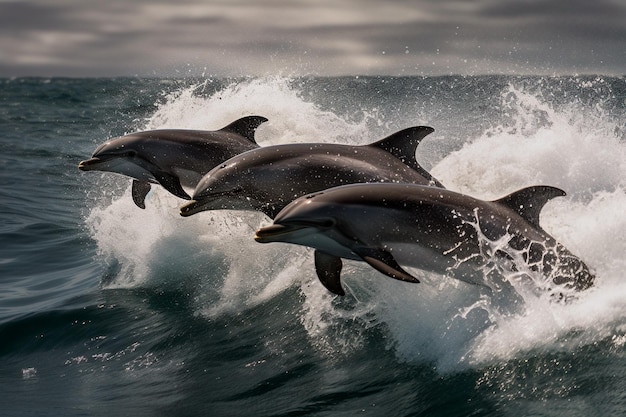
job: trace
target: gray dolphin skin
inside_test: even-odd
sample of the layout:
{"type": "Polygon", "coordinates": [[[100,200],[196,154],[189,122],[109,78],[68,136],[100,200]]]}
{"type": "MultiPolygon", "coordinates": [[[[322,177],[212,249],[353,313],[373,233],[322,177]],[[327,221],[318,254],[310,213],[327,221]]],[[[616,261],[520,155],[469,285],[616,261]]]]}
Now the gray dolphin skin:
{"type": "Polygon", "coordinates": [[[370,182],[399,182],[443,186],[418,164],[415,156],[416,148],[423,138],[435,130],[429,127],[419,126],[402,130],[374,143],[362,146],[322,143],[287,144],[263,147],[235,156],[209,172],[197,185],[190,202],[181,207],[180,214],[186,217],[202,211],[225,209],[261,211],[272,218],[287,204],[297,198],[307,194],[343,184],[370,182]]]}
{"type": "Polygon", "coordinates": [[[98,147],[91,158],[80,162],[78,168],[83,171],[105,171],[124,175],[133,178],[132,192],[133,200],[138,207],[145,208],[145,198],[152,184],[159,184],[176,196],[187,200],[191,198],[183,187],[193,189],[205,174],[219,164],[238,154],[258,147],[254,137],[256,129],[269,119],[261,116],[248,116],[238,119],[222,129],[214,131],[175,129],[166,129],[138,132],[109,140],[98,147]]]}
{"type": "Polygon", "coordinates": [[[490,262],[496,261],[500,265],[509,265],[509,271],[533,271],[541,273],[548,283],[575,290],[585,290],[593,284],[594,277],[585,264],[540,227],[539,218],[542,207],[552,198],[565,195],[561,189],[545,186],[537,186],[522,189],[498,200],[486,201],[444,189],[410,184],[357,184],[337,187],[302,197],[289,204],[276,217],[273,224],[256,231],[255,240],[262,243],[285,242],[314,248],[316,272],[323,285],[332,292],[339,295],[345,294],[340,281],[342,258],[363,261],[382,273],[395,279],[416,283],[420,282],[399,265],[418,268],[450,276],[473,284],[490,286],[485,281],[485,272],[490,262]],[[484,245],[486,239],[499,244],[492,254],[484,245]]]}

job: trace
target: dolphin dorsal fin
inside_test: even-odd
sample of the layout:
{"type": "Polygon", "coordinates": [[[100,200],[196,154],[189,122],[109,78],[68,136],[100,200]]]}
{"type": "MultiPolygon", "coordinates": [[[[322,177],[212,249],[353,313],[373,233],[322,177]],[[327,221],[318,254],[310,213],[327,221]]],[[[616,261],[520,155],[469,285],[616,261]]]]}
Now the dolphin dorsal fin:
{"type": "Polygon", "coordinates": [[[500,199],[493,201],[509,208],[517,213],[528,222],[536,227],[540,228],[539,221],[540,213],[545,204],[550,200],[556,197],[565,196],[566,192],[559,188],[548,186],[532,186],[514,192],[500,199]]]}
{"type": "Polygon", "coordinates": [[[417,147],[422,139],[434,131],[433,128],[426,126],[417,126],[404,129],[394,133],[389,136],[366,146],[371,146],[376,147],[390,153],[400,160],[405,164],[418,172],[423,176],[428,179],[436,182],[432,176],[423,168],[418,163],[415,156],[417,147]]]}
{"type": "Polygon", "coordinates": [[[343,264],[342,263],[341,258],[324,253],[316,249],[314,253],[315,266],[317,275],[322,284],[331,292],[344,297],[345,293],[341,285],[340,277],[343,264]]]}
{"type": "Polygon", "coordinates": [[[269,120],[262,116],[246,116],[235,121],[224,127],[219,131],[225,131],[235,133],[245,137],[255,144],[257,143],[255,139],[255,132],[258,127],[263,123],[267,122],[269,120]]]}

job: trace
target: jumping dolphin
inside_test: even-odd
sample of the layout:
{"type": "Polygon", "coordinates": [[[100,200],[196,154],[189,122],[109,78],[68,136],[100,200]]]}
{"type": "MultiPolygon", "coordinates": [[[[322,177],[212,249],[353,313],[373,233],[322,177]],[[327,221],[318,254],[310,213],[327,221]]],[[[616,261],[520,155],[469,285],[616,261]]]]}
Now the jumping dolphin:
{"type": "Polygon", "coordinates": [[[402,130],[372,144],[361,146],[321,143],[288,144],[269,146],[252,150],[236,156],[210,171],[198,184],[193,194],[193,200],[181,207],[180,214],[186,217],[205,210],[227,209],[260,211],[272,218],[287,204],[300,196],[344,184],[368,182],[398,182],[435,185],[441,187],[440,183],[419,165],[415,157],[416,147],[424,137],[435,130],[429,127],[419,126],[402,130]]]}
{"type": "Polygon", "coordinates": [[[183,187],[194,188],[203,176],[217,165],[238,154],[258,147],[253,134],[258,126],[268,120],[262,116],[248,116],[237,120],[222,129],[214,131],[167,129],[138,132],[109,140],[96,149],[91,159],[79,162],[78,169],[85,171],[104,171],[117,173],[133,178],[132,192],[133,200],[138,207],[145,208],[145,198],[152,184],[159,184],[171,193],[183,199],[191,199],[183,187]]]}
{"type": "Polygon", "coordinates": [[[511,271],[533,271],[541,273],[555,284],[576,290],[584,290],[592,285],[594,278],[585,264],[539,226],[539,214],[546,201],[566,193],[557,188],[545,186],[524,188],[496,201],[485,201],[444,189],[410,184],[356,184],[337,187],[299,198],[288,205],[276,217],[273,224],[257,231],[254,239],[259,242],[286,242],[314,248],[316,272],[323,285],[332,292],[339,295],[345,294],[340,282],[342,258],[364,261],[383,274],[396,279],[416,283],[420,282],[399,265],[414,267],[446,275],[474,284],[490,286],[485,281],[485,272],[489,261],[511,266],[511,271]],[[485,240],[498,243],[497,249],[491,253],[485,247],[485,240]]]}

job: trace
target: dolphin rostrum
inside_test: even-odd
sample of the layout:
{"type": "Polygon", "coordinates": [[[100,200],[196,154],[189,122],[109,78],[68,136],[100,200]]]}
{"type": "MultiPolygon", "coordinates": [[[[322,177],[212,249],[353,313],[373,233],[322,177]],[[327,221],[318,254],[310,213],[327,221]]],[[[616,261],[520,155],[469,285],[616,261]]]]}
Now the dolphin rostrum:
{"type": "Polygon", "coordinates": [[[286,242],[314,248],[316,272],[323,285],[333,293],[341,295],[345,294],[340,282],[342,258],[364,261],[380,272],[395,279],[416,283],[418,279],[403,269],[401,265],[418,268],[454,277],[460,280],[489,287],[485,275],[490,263],[508,266],[510,271],[542,274],[549,286],[553,284],[575,290],[585,290],[593,284],[594,277],[585,264],[539,226],[539,214],[545,203],[554,197],[566,195],[561,189],[545,186],[536,186],[522,189],[498,200],[486,201],[444,189],[410,184],[355,184],[334,188],[302,197],[289,204],[275,217],[274,224],[257,230],[255,240],[262,243],[273,242],[286,242]]]}
{"type": "Polygon", "coordinates": [[[171,193],[183,199],[191,199],[183,187],[193,189],[204,175],[217,165],[238,154],[258,147],[253,134],[258,126],[268,120],[262,116],[247,116],[233,122],[224,128],[214,131],[175,129],[167,129],[138,132],[112,139],[99,146],[91,158],[80,162],[78,168],[84,171],[104,171],[117,173],[133,178],[132,191],[133,200],[138,207],[145,208],[145,198],[152,184],[159,184],[171,193]]]}
{"type": "Polygon", "coordinates": [[[301,196],[335,186],[354,183],[373,182],[399,182],[443,186],[420,166],[415,157],[416,148],[422,139],[435,130],[429,127],[419,126],[402,130],[374,143],[362,146],[322,143],[306,143],[277,145],[258,148],[236,156],[210,171],[196,186],[192,201],[181,207],[180,214],[186,217],[205,210],[227,209],[260,211],[272,218],[288,203],[301,196]]]}

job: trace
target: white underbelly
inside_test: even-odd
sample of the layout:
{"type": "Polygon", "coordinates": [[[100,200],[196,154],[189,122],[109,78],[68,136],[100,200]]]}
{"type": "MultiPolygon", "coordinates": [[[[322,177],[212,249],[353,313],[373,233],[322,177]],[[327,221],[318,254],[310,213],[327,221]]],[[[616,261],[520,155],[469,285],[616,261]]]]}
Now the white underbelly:
{"type": "Polygon", "coordinates": [[[322,233],[312,232],[311,229],[303,229],[292,234],[289,241],[296,244],[311,247],[332,255],[343,258],[357,260],[362,260],[358,256],[347,247],[338,243],[336,240],[330,238],[322,233]]]}
{"type": "Polygon", "coordinates": [[[121,174],[138,180],[154,183],[157,182],[153,174],[149,171],[133,163],[121,158],[117,158],[107,161],[97,168],[100,170],[121,174]]]}

